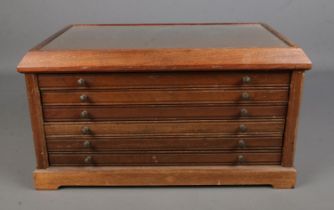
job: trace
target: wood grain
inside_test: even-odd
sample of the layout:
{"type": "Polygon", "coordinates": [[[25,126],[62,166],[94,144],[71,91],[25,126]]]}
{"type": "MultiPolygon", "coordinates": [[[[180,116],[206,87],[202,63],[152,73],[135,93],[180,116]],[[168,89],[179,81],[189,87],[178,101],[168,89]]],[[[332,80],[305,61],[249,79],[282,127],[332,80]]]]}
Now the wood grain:
{"type": "Polygon", "coordinates": [[[286,167],[291,167],[293,166],[296,141],[297,136],[298,120],[302,94],[302,90],[304,74],[302,71],[294,71],[292,75],[290,87],[290,92],[288,110],[286,120],[285,130],[284,137],[284,141],[282,161],[282,165],[286,167]]]}
{"type": "MultiPolygon", "coordinates": [[[[271,70],[284,69],[289,70],[294,69],[305,70],[311,68],[311,62],[302,49],[297,47],[288,40],[279,34],[267,25],[263,24],[261,25],[288,45],[290,47],[280,48],[204,48],[192,49],[188,48],[184,49],[180,48],[172,49],[134,49],[96,50],[92,49],[88,50],[58,50],[44,51],[40,49],[49,43],[69,28],[77,26],[83,27],[96,26],[152,26],[152,27],[160,25],[158,24],[91,24],[79,24],[67,27],[49,38],[28,52],[24,57],[18,66],[17,70],[22,73],[35,72],[67,72],[110,72],[149,71],[191,71],[234,70],[238,69],[249,70],[271,70]]],[[[162,25],[224,25],[224,23],[206,23],[184,24],[159,24],[162,25]]],[[[257,24],[255,23],[243,23],[246,24],[257,24]]]]}
{"type": "Polygon", "coordinates": [[[36,162],[36,168],[40,169],[47,168],[49,164],[48,163],[48,155],[47,150],[44,133],[42,108],[38,86],[37,76],[34,74],[25,74],[26,88],[28,98],[30,114],[31,125],[33,134],[35,150],[36,162]]]}
{"type": "Polygon", "coordinates": [[[132,121],[110,122],[100,122],[64,123],[66,122],[58,123],[45,123],[45,132],[47,136],[52,135],[77,135],[81,136],[83,135],[81,131],[83,127],[88,127],[90,130],[90,136],[125,134],[162,134],[195,133],[228,133],[232,134],[245,133],[253,134],[269,132],[283,132],[284,128],[284,120],[265,120],[267,121],[253,120],[248,121],[246,120],[235,121],[213,120],[188,120],[184,121],[178,120],[176,121],[132,121]],[[241,124],[245,125],[248,130],[242,133],[239,128],[241,124]]]}
{"type": "Polygon", "coordinates": [[[127,89],[132,88],[153,88],[176,87],[180,88],[185,87],[216,87],[232,86],[236,87],[259,86],[279,86],[288,87],[290,80],[290,73],[282,71],[275,72],[257,71],[250,72],[248,71],[241,71],[237,72],[154,72],[132,73],[106,73],[96,74],[92,73],[80,74],[39,74],[39,85],[41,89],[95,89],[102,88],[106,89],[115,88],[123,88],[127,89]],[[248,76],[252,80],[247,83],[243,82],[243,77],[248,76]],[[82,78],[86,83],[83,85],[79,85],[77,81],[82,78]]]}
{"type": "MultiPolygon", "coordinates": [[[[79,24],[66,27],[29,51],[17,67],[17,71],[25,74],[35,148],[37,167],[34,176],[36,189],[56,189],[61,186],[165,186],[188,185],[271,185],[275,188],[294,188],[297,173],[293,166],[298,117],[300,105],[303,76],[304,71],[311,68],[311,62],[303,50],[266,24],[260,24],[283,42],[281,48],[222,48],[216,47],[190,48],[114,49],[58,50],[47,50],[46,45],[72,27],[101,26],[158,26],[159,24],[79,24]],[[88,111],[88,118],[84,119],[80,117],[82,111],[88,111]],[[80,99],[80,95],[88,95],[88,100],[84,103],[80,99]],[[248,110],[248,115],[240,116],[243,108],[248,110]],[[243,93],[248,93],[250,98],[241,97],[243,93]],[[86,127],[90,130],[86,134],[81,131],[86,127]],[[83,79],[85,83],[79,84],[78,79],[83,79]],[[244,77],[249,77],[250,81],[246,83],[244,77]],[[91,161],[84,162],[90,155],[91,161]],[[247,127],[243,132],[240,126],[247,127]],[[240,163],[240,154],[244,159],[240,163]]],[[[160,24],[163,25],[211,25],[203,23],[205,24],[160,24]]]]}
{"type": "Polygon", "coordinates": [[[248,119],[283,119],[286,115],[286,106],[278,106],[258,105],[254,106],[248,105],[243,105],[227,106],[216,104],[218,105],[209,105],[146,105],[138,106],[140,105],[128,106],[125,105],[119,106],[44,106],[43,111],[45,122],[63,122],[70,121],[74,122],[85,121],[101,121],[124,120],[155,120],[178,119],[248,119]],[[80,114],[83,112],[87,113],[87,117],[83,118],[80,114]],[[242,114],[242,111],[246,111],[246,114],[242,114]]]}
{"type": "Polygon", "coordinates": [[[238,153],[214,152],[205,152],[179,151],[181,152],[173,151],[156,152],[152,151],[153,152],[141,152],[107,153],[80,154],[66,153],[50,153],[49,156],[51,166],[74,166],[78,165],[99,166],[126,166],[163,165],[233,165],[270,164],[268,165],[280,164],[281,156],[281,152],[242,152],[238,153]],[[237,156],[243,155],[244,160],[240,163],[237,156]],[[91,156],[91,161],[87,163],[84,159],[91,156]]]}
{"type": "Polygon", "coordinates": [[[288,90],[281,89],[248,89],[244,90],[236,89],[232,90],[218,89],[167,89],[165,90],[153,89],[147,90],[130,90],[126,91],[122,90],[106,90],[96,91],[86,90],[72,91],[68,90],[64,91],[42,91],[42,102],[46,105],[85,105],[92,104],[99,105],[106,104],[104,105],[119,104],[163,104],[200,103],[204,104],[215,103],[237,103],[268,102],[287,102],[288,98],[288,90]],[[83,102],[79,99],[81,95],[85,95],[88,97],[87,102],[83,102]],[[246,92],[249,96],[249,99],[243,99],[241,95],[246,92]]]}
{"type": "Polygon", "coordinates": [[[162,166],[160,167],[71,167],[52,167],[42,170],[35,170],[34,174],[35,188],[39,190],[55,190],[62,186],[178,186],[191,185],[195,186],[208,185],[271,185],[275,188],[281,189],[284,188],[294,188],[296,180],[296,171],[294,168],[277,166],[190,166],[184,167],[170,166],[168,167],[162,166]]]}
{"type": "Polygon", "coordinates": [[[200,136],[151,136],[147,135],[142,136],[134,135],[132,136],[129,135],[125,136],[103,137],[79,137],[75,138],[67,137],[49,137],[47,140],[48,152],[66,152],[70,151],[83,152],[96,152],[120,150],[127,151],[150,150],[169,150],[173,151],[199,150],[228,150],[232,151],[252,149],[256,150],[263,149],[281,149],[282,145],[282,137],[276,136],[253,136],[255,137],[243,136],[227,137],[217,135],[215,136],[204,135],[200,136]],[[89,146],[85,146],[85,142],[89,141],[89,146]],[[240,145],[240,141],[244,141],[244,145],[240,145]]]}
{"type": "Polygon", "coordinates": [[[17,68],[19,72],[24,73],[33,72],[37,73],[82,72],[136,72],[159,71],[218,71],[223,70],[227,71],[244,70],[283,70],[300,69],[305,70],[311,68],[311,62],[301,48],[245,48],[237,49],[233,48],[211,49],[173,49],[111,50],[91,50],[69,51],[29,51],[23,58],[17,68]]]}

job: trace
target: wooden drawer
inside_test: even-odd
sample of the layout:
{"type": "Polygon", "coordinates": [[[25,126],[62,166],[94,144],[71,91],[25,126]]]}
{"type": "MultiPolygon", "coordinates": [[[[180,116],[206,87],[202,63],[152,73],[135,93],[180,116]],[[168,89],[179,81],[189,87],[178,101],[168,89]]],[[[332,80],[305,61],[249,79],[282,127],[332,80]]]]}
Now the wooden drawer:
{"type": "Polygon", "coordinates": [[[176,72],[164,72],[142,73],[117,73],[95,74],[40,74],[38,79],[39,85],[42,89],[49,88],[68,88],[72,89],[81,88],[123,88],[164,87],[206,87],[229,86],[288,86],[290,79],[290,73],[286,72],[258,72],[253,72],[176,72]],[[250,80],[244,80],[247,76],[250,80]]]}
{"type": "Polygon", "coordinates": [[[48,151],[55,152],[73,151],[98,152],[112,150],[224,150],[222,149],[231,150],[263,149],[280,149],[282,145],[282,137],[276,136],[258,136],[252,137],[246,136],[234,137],[218,136],[220,135],[212,136],[175,136],[140,136],[136,135],[132,136],[99,137],[79,137],[75,138],[63,137],[51,137],[47,139],[47,143],[48,151]]]}
{"type": "Polygon", "coordinates": [[[260,152],[256,153],[252,152],[232,153],[214,152],[184,152],[158,152],[136,153],[120,153],[92,154],[50,153],[49,156],[50,165],[55,166],[89,165],[99,166],[108,165],[123,165],[121,166],[130,165],[229,165],[242,164],[246,165],[269,164],[279,164],[281,159],[281,152],[260,152]]]}
{"type": "Polygon", "coordinates": [[[286,112],[286,106],[262,106],[258,105],[254,106],[248,105],[243,106],[239,105],[232,106],[215,104],[215,105],[138,105],[126,106],[127,105],[118,106],[45,106],[43,110],[43,114],[45,121],[51,122],[62,121],[86,121],[119,120],[136,120],[181,119],[247,119],[266,118],[268,119],[285,118],[286,112]]]}
{"type": "Polygon", "coordinates": [[[145,24],[129,25],[97,24],[91,25],[83,24],[71,25],[48,38],[28,52],[17,67],[18,71],[25,74],[26,85],[36,157],[36,169],[33,176],[36,189],[56,189],[62,186],[139,186],[258,185],[271,185],[276,188],[294,188],[296,181],[296,171],[294,167],[294,151],[304,71],[311,68],[311,62],[302,50],[267,25],[254,23],[220,24],[145,24]]]}
{"type": "Polygon", "coordinates": [[[253,134],[267,132],[273,132],[282,133],[284,129],[284,120],[269,120],[265,121],[255,120],[242,120],[238,121],[218,120],[187,120],[185,121],[179,120],[177,121],[126,121],[116,122],[72,123],[45,123],[45,133],[47,136],[52,135],[77,135],[81,136],[86,135],[94,136],[120,134],[155,134],[200,133],[230,133],[234,134],[243,133],[249,133],[253,134]]]}
{"type": "Polygon", "coordinates": [[[264,89],[247,89],[243,90],[237,89],[190,89],[175,89],[165,90],[151,89],[143,90],[145,89],[137,90],[119,90],[81,91],[83,90],[75,91],[63,91],[42,91],[42,102],[47,105],[86,105],[90,104],[94,105],[111,104],[191,104],[195,103],[197,104],[202,103],[206,104],[215,103],[243,103],[266,102],[277,102],[286,103],[288,99],[288,89],[274,89],[270,88],[264,89]],[[82,100],[84,96],[86,100],[82,100]]]}

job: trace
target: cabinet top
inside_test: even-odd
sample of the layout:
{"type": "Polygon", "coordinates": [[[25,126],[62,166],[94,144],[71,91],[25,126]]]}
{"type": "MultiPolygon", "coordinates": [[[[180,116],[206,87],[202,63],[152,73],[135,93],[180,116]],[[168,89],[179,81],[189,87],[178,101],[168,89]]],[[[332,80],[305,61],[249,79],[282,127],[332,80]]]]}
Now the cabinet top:
{"type": "Polygon", "coordinates": [[[146,49],[169,48],[252,48],[259,47],[263,48],[274,47],[289,47],[289,44],[272,33],[260,24],[221,24],[219,25],[132,25],[134,26],[122,25],[118,26],[102,25],[98,26],[94,25],[80,25],[72,27],[67,30],[62,34],[40,48],[42,50],[84,50],[89,49],[93,50],[98,49],[146,49]]]}
{"type": "Polygon", "coordinates": [[[47,39],[29,51],[22,60],[18,67],[18,72],[49,72],[126,71],[165,71],[188,70],[214,70],[253,69],[301,69],[305,70],[311,68],[311,63],[303,51],[267,25],[256,23],[205,23],[203,24],[87,24],[70,25],[47,39]]]}

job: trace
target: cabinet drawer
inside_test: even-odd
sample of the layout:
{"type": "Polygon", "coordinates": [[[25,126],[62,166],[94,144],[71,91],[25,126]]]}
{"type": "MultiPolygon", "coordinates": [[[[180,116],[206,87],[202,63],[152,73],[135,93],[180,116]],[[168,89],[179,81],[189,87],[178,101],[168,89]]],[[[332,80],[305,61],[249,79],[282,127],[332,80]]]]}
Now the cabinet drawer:
{"type": "Polygon", "coordinates": [[[229,89],[194,89],[182,90],[178,89],[170,90],[119,90],[85,91],[42,91],[42,102],[46,105],[86,105],[90,104],[92,105],[113,104],[182,104],[197,103],[195,104],[204,103],[206,104],[211,103],[243,103],[266,102],[280,102],[286,103],[288,98],[288,90],[269,89],[251,89],[241,90],[237,89],[233,90],[229,89]]]}
{"type": "Polygon", "coordinates": [[[282,137],[265,136],[247,137],[225,137],[217,136],[213,137],[207,136],[127,136],[121,137],[96,137],[95,138],[87,137],[78,138],[60,137],[48,138],[47,143],[48,151],[57,151],[61,152],[68,151],[74,151],[97,152],[112,150],[221,150],[225,149],[230,150],[264,149],[280,149],[282,145],[282,137]]]}
{"type": "Polygon", "coordinates": [[[68,88],[72,89],[81,88],[132,88],[155,87],[206,87],[229,86],[288,86],[290,79],[290,74],[287,72],[157,72],[153,73],[122,73],[88,74],[39,74],[39,85],[42,89],[47,88],[68,88]]]}
{"type": "Polygon", "coordinates": [[[253,153],[249,152],[241,153],[205,152],[166,152],[162,153],[154,152],[148,152],[146,153],[119,153],[97,154],[78,154],[56,153],[50,153],[49,156],[50,165],[53,166],[90,165],[98,166],[107,165],[123,165],[121,166],[130,165],[202,165],[200,164],[209,165],[230,165],[241,164],[245,165],[264,164],[279,164],[281,159],[281,152],[265,152],[253,153]]]}
{"type": "Polygon", "coordinates": [[[43,114],[45,121],[51,122],[62,121],[91,121],[114,120],[136,120],[179,119],[247,119],[266,118],[270,119],[285,118],[286,112],[286,106],[262,106],[258,105],[254,106],[248,105],[244,106],[240,105],[230,106],[229,105],[217,105],[155,105],[109,106],[45,106],[43,110],[43,114]]]}
{"type": "Polygon", "coordinates": [[[45,131],[46,135],[68,135],[91,136],[122,134],[162,134],[195,133],[230,133],[234,134],[243,133],[249,133],[253,134],[265,132],[275,132],[282,133],[284,129],[284,120],[257,121],[255,120],[250,121],[244,120],[237,121],[213,120],[187,120],[185,121],[179,120],[177,121],[133,121],[109,122],[99,122],[89,123],[91,122],[83,123],[84,122],[76,123],[45,123],[45,131]]]}

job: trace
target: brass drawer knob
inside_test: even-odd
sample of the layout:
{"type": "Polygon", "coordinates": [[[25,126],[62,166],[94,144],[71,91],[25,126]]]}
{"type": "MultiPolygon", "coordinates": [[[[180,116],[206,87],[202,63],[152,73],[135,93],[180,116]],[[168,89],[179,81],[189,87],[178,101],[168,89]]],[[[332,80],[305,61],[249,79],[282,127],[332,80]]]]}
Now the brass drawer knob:
{"type": "Polygon", "coordinates": [[[86,81],[83,79],[81,78],[77,80],[78,85],[82,86],[86,86],[86,81]]]}
{"type": "Polygon", "coordinates": [[[249,76],[246,76],[242,77],[242,82],[245,84],[247,84],[251,82],[251,78],[249,76]]]}
{"type": "Polygon", "coordinates": [[[246,145],[245,141],[241,139],[241,140],[238,141],[238,144],[239,148],[245,148],[246,146],[246,145]]]}
{"type": "Polygon", "coordinates": [[[240,111],[240,115],[243,117],[248,116],[248,110],[246,108],[242,108],[240,111]]]}
{"type": "Polygon", "coordinates": [[[244,92],[241,94],[241,98],[244,100],[249,100],[250,98],[250,96],[248,92],[244,92]]]}
{"type": "Polygon", "coordinates": [[[84,162],[87,163],[91,163],[92,161],[92,157],[91,156],[87,156],[84,158],[84,162]]]}
{"type": "Polygon", "coordinates": [[[83,142],[83,147],[87,148],[91,147],[91,142],[87,140],[83,142]]]}
{"type": "Polygon", "coordinates": [[[240,133],[241,132],[246,132],[247,130],[247,129],[246,125],[242,124],[239,126],[240,133]]]}
{"type": "Polygon", "coordinates": [[[88,96],[83,94],[84,95],[80,95],[80,101],[83,102],[87,102],[88,100],[88,96]]]}
{"type": "Polygon", "coordinates": [[[85,119],[89,117],[89,115],[88,111],[85,110],[81,112],[80,115],[81,118],[85,119]]]}
{"type": "Polygon", "coordinates": [[[245,157],[242,155],[238,155],[237,160],[239,164],[241,164],[245,162],[245,157]]]}
{"type": "Polygon", "coordinates": [[[91,132],[90,128],[85,126],[86,127],[82,127],[81,132],[82,134],[87,135],[91,133],[91,132]]]}

